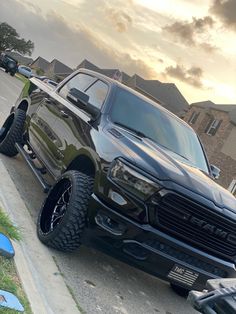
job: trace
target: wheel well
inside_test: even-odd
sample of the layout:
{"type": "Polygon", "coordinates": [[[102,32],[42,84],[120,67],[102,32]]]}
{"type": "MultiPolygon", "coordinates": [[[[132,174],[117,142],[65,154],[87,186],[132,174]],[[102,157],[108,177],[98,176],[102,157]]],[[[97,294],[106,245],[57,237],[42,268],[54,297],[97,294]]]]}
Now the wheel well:
{"type": "Polygon", "coordinates": [[[88,176],[95,177],[95,172],[96,172],[94,164],[89,157],[85,156],[86,155],[83,155],[79,156],[73,160],[67,169],[67,171],[70,170],[76,170],[88,175],[88,176]]]}
{"type": "Polygon", "coordinates": [[[26,112],[27,112],[28,106],[28,102],[25,100],[24,100],[19,104],[18,108],[26,112]]]}

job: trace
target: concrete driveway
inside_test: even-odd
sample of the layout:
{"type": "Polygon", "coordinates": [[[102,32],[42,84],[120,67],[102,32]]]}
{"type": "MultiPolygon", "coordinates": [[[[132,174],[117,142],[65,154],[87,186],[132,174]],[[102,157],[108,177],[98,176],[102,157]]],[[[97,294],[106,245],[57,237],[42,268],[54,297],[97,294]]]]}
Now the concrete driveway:
{"type": "MultiPolygon", "coordinates": [[[[179,314],[189,314],[196,313],[189,305],[186,300],[178,296],[170,289],[168,284],[116,260],[97,251],[82,247],[80,250],[72,254],[66,254],[51,250],[53,256],[58,267],[63,275],[67,285],[80,307],[82,313],[107,313],[140,314],[144,313],[179,314]]],[[[36,222],[38,211],[41,203],[45,196],[42,191],[41,187],[32,174],[20,156],[11,159],[0,154],[0,157],[8,171],[28,209],[34,222],[36,222]]],[[[12,105],[17,98],[23,86],[20,81],[6,74],[0,69],[0,123],[2,124],[12,105]]]]}

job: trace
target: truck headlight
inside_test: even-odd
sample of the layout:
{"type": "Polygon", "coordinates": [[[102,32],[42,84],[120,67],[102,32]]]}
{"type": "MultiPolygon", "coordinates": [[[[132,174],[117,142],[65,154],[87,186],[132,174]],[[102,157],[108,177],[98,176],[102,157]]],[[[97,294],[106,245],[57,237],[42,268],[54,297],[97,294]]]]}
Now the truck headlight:
{"type": "Polygon", "coordinates": [[[109,178],[115,183],[144,201],[148,199],[153,194],[161,189],[161,186],[147,177],[143,175],[129,166],[120,160],[118,159],[113,162],[109,174],[109,178]]]}

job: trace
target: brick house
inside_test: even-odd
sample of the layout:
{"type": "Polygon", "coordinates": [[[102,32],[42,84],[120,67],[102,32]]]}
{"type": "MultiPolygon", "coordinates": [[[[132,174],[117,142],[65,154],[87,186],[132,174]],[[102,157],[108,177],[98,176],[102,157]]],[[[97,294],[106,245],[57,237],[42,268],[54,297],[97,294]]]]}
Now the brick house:
{"type": "Polygon", "coordinates": [[[218,183],[231,191],[236,197],[236,105],[217,105],[210,101],[204,101],[206,102],[193,103],[185,117],[184,120],[190,124],[199,136],[204,146],[211,164],[215,165],[221,169],[221,175],[218,181],[218,183]]]}
{"type": "Polygon", "coordinates": [[[54,80],[58,82],[62,81],[65,78],[73,72],[73,69],[72,69],[58,60],[56,59],[54,59],[49,65],[45,72],[45,75],[54,80]]]}
{"type": "Polygon", "coordinates": [[[62,80],[73,72],[73,69],[72,69],[58,60],[56,59],[55,59],[50,62],[43,58],[39,56],[38,58],[34,60],[31,64],[31,68],[37,70],[41,72],[42,73],[38,75],[44,75],[58,82],[62,80]]]}

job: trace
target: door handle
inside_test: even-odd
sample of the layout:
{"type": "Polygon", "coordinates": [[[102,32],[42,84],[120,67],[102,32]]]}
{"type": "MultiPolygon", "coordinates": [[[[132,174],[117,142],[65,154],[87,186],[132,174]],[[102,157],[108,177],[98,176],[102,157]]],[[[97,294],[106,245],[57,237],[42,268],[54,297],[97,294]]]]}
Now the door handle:
{"type": "Polygon", "coordinates": [[[61,110],[60,111],[60,115],[65,118],[68,118],[69,117],[67,113],[65,111],[61,110]]]}

